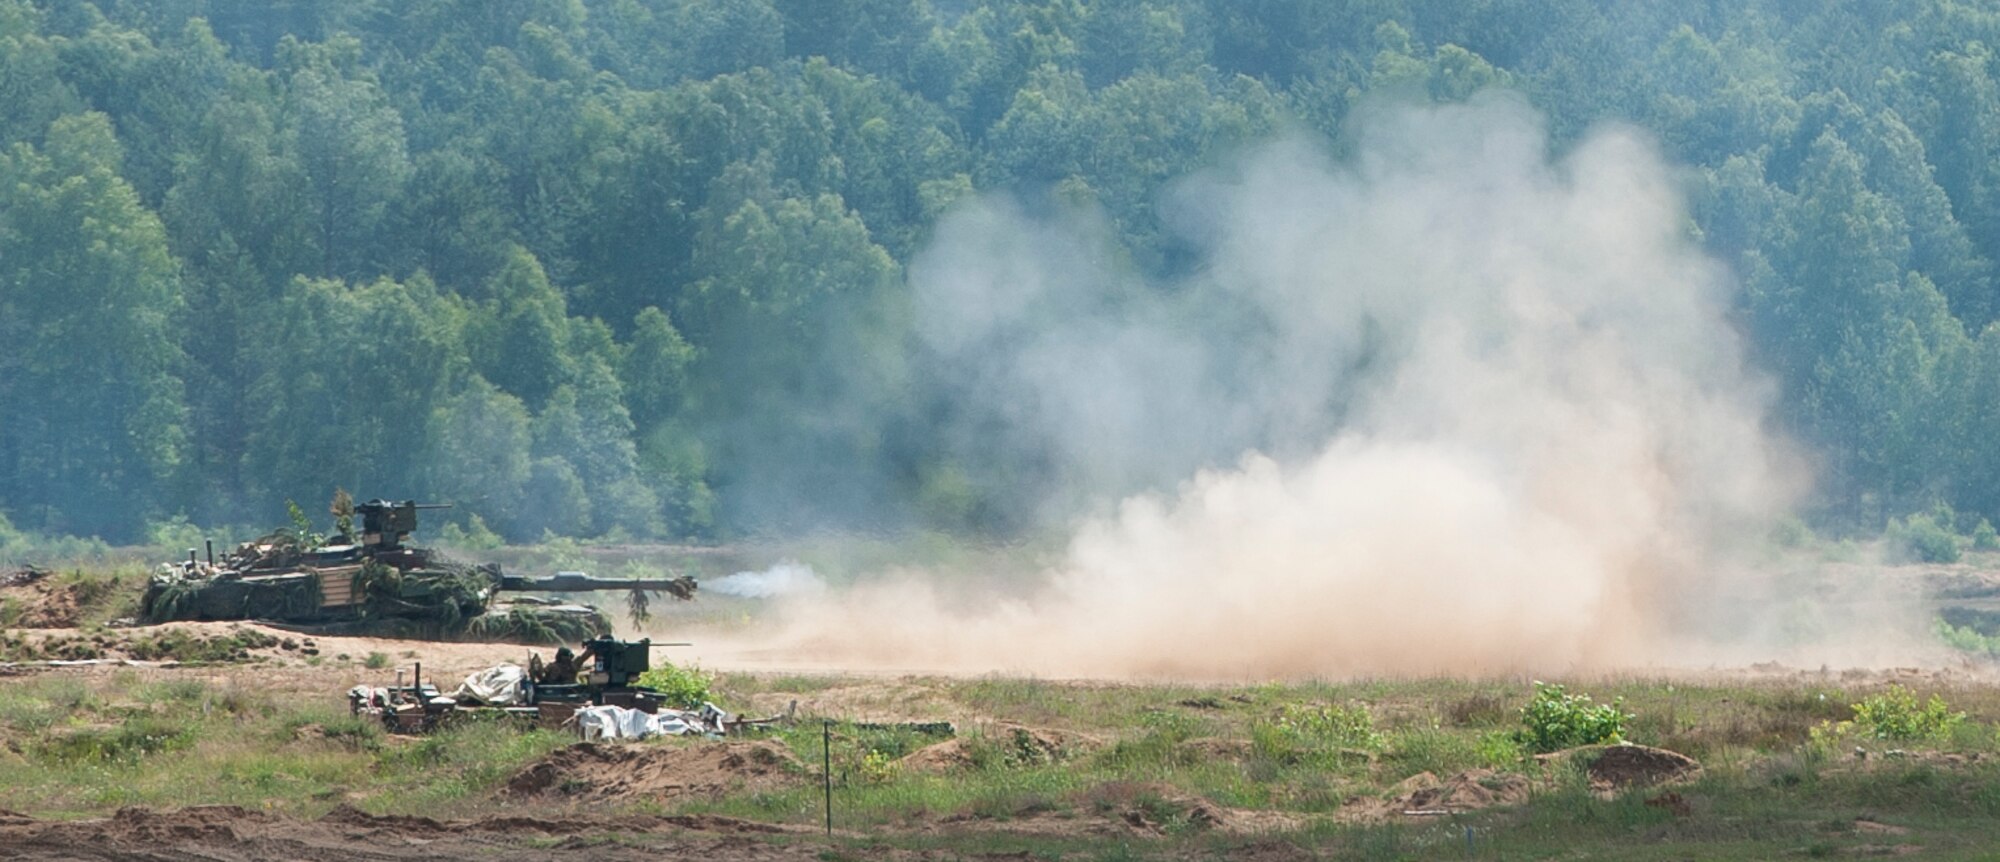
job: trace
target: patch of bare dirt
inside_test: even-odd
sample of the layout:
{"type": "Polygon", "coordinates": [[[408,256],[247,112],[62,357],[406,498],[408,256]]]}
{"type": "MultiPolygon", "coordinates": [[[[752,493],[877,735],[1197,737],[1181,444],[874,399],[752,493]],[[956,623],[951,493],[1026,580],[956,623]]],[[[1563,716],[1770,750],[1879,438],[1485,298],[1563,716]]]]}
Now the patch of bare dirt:
{"type": "Polygon", "coordinates": [[[1586,770],[1593,788],[1600,790],[1621,790],[1632,787],[1645,787],[1689,778],[1700,771],[1700,764],[1691,757],[1665,749],[1630,744],[1601,747],[1594,756],[1584,749],[1577,756],[1586,757],[1586,770]]]}
{"type": "MultiPolygon", "coordinates": [[[[503,858],[511,860],[656,860],[662,858],[699,858],[713,862],[749,862],[753,860],[813,860],[821,857],[825,847],[805,839],[815,832],[803,827],[776,826],[711,815],[606,818],[583,815],[552,819],[535,816],[496,816],[473,820],[442,820],[410,815],[375,815],[344,806],[315,821],[297,820],[229,806],[205,806],[172,811],[126,808],[105,819],[53,822],[0,811],[0,858],[38,862],[81,859],[96,860],[278,859],[329,862],[360,859],[384,862],[466,858],[503,858]],[[784,833],[787,840],[771,841],[775,833],[784,833]]],[[[999,857],[885,849],[880,858],[899,860],[999,857]]]]}
{"type": "Polygon", "coordinates": [[[1529,798],[1532,783],[1527,776],[1480,768],[1441,778],[1429,772],[1418,773],[1400,782],[1392,795],[1385,798],[1357,797],[1348,799],[1335,815],[1343,822],[1373,822],[1454,814],[1496,806],[1521,804],[1529,798]]]}
{"type": "Polygon", "coordinates": [[[504,789],[511,796],[541,796],[593,802],[636,799],[671,800],[692,796],[712,796],[745,789],[774,789],[805,781],[805,769],[793,753],[780,742],[764,740],[749,742],[672,742],[630,745],[579,743],[555,752],[515,774],[504,789]]]}
{"type": "Polygon", "coordinates": [[[1081,799],[1081,807],[1062,807],[1045,802],[1032,803],[1018,810],[1006,812],[978,811],[963,812],[938,819],[926,830],[938,834],[979,833],[1002,833],[1050,838],[1150,838],[1192,832],[1240,836],[1264,835],[1302,828],[1306,819],[1294,814],[1229,808],[1161,783],[1117,782],[1099,786],[1081,799]]]}
{"type": "Polygon", "coordinates": [[[955,738],[930,745],[913,752],[897,761],[898,768],[906,772],[939,773],[974,767],[974,760],[968,752],[963,740],[955,738]]]}
{"type": "Polygon", "coordinates": [[[83,602],[79,593],[80,584],[58,584],[48,578],[49,571],[31,568],[0,574],[0,603],[4,603],[13,611],[12,627],[41,629],[74,627],[80,621],[83,602]]]}

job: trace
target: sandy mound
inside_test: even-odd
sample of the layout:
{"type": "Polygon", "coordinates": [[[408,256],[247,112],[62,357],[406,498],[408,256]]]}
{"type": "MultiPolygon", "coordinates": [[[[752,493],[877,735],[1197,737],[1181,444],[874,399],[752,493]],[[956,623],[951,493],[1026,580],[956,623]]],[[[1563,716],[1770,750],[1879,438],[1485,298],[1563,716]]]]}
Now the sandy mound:
{"type": "Polygon", "coordinates": [[[126,844],[166,844],[185,841],[216,841],[233,842],[241,839],[238,830],[251,825],[271,822],[269,815],[235,806],[196,806],[169,812],[156,812],[145,808],[129,807],[120,809],[108,820],[99,822],[98,838],[126,844]]]}
{"type": "Polygon", "coordinates": [[[1427,771],[1405,780],[1398,787],[1404,793],[1393,802],[1400,814],[1471,811],[1497,805],[1518,804],[1527,800],[1529,793],[1529,782],[1525,777],[1482,768],[1462,772],[1442,780],[1427,771]]]}
{"type": "Polygon", "coordinates": [[[982,755],[1010,765],[1042,765],[1070,760],[1100,746],[1101,740],[1083,734],[1009,724],[984,725],[972,735],[943,741],[918,750],[897,761],[898,767],[908,771],[937,773],[976,767],[982,755]]]}
{"type": "Polygon", "coordinates": [[[1099,813],[1110,815],[1137,833],[1160,834],[1179,828],[1195,831],[1212,831],[1233,834],[1252,834],[1296,828],[1303,822],[1297,817],[1279,812],[1242,810],[1220,805],[1167,784],[1135,782],[1118,782],[1100,786],[1089,795],[1092,805],[1099,813]]]}
{"type": "Polygon", "coordinates": [[[48,577],[49,571],[31,568],[0,574],[0,601],[10,608],[14,615],[12,626],[20,628],[67,628],[76,626],[80,618],[82,601],[76,584],[58,585],[48,577]]]}
{"type": "Polygon", "coordinates": [[[1630,744],[1573,750],[1565,753],[1585,760],[1588,777],[1595,790],[1620,790],[1632,787],[1644,787],[1687,778],[1700,771],[1700,763],[1685,755],[1665,749],[1630,744]]]}
{"type": "Polygon", "coordinates": [[[516,796],[545,795],[592,802],[640,799],[668,800],[691,796],[713,796],[741,789],[772,789],[805,780],[805,768],[785,745],[774,741],[616,745],[580,743],[555,752],[518,773],[508,782],[505,792],[516,796]]]}
{"type": "Polygon", "coordinates": [[[910,772],[939,773],[974,767],[974,762],[967,750],[963,740],[951,739],[922,748],[898,760],[897,765],[899,769],[910,772]]]}
{"type": "Polygon", "coordinates": [[[1459,813],[1497,806],[1522,804],[1528,800],[1531,788],[1530,779],[1523,775],[1480,768],[1459,773],[1443,779],[1429,772],[1418,773],[1398,783],[1394,796],[1383,798],[1359,796],[1348,799],[1335,815],[1338,820],[1349,822],[1380,822],[1404,818],[1434,816],[1459,813]]]}

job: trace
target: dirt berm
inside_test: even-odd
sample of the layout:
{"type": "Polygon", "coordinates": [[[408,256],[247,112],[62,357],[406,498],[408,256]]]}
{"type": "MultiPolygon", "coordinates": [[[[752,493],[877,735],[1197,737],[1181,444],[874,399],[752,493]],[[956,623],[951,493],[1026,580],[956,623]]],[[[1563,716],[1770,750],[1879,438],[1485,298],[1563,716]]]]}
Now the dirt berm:
{"type": "Polygon", "coordinates": [[[513,797],[542,796],[581,802],[607,802],[646,799],[664,802],[691,796],[712,796],[742,790],[771,790],[805,781],[806,769],[786,746],[776,740],[720,743],[681,744],[673,742],[626,745],[581,743],[556,751],[514,775],[506,785],[506,793],[513,797]]]}
{"type": "MultiPolygon", "coordinates": [[[[317,820],[299,820],[231,806],[200,806],[169,812],[127,807],[104,819],[72,821],[42,820],[0,811],[0,859],[51,862],[55,860],[138,860],[156,862],[195,860],[299,860],[311,862],[500,859],[518,862],[593,860],[645,862],[673,858],[698,858],[708,862],[825,859],[826,843],[811,840],[816,829],[765,824],[711,815],[632,817],[498,815],[470,820],[441,820],[409,815],[374,815],[344,806],[317,820]]],[[[871,857],[894,860],[1012,859],[1016,856],[871,848],[871,857]]]]}
{"type": "Polygon", "coordinates": [[[1702,769],[1699,762],[1685,755],[1669,750],[1634,744],[1620,744],[1576,748],[1537,757],[1544,762],[1564,761],[1582,763],[1592,788],[1600,793],[1673,782],[1692,777],[1702,769]]]}

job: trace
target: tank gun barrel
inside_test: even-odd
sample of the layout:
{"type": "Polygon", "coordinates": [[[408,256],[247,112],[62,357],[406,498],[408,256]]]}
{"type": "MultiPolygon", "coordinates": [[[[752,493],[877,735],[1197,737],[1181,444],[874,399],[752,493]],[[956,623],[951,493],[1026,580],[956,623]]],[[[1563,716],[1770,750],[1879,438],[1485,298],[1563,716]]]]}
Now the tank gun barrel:
{"type": "Polygon", "coordinates": [[[544,592],[575,592],[609,590],[653,590],[664,591],[684,599],[692,597],[697,587],[695,579],[688,576],[669,578],[635,579],[592,577],[581,572],[560,572],[552,576],[538,577],[506,575],[500,579],[499,589],[503,591],[544,592]]]}

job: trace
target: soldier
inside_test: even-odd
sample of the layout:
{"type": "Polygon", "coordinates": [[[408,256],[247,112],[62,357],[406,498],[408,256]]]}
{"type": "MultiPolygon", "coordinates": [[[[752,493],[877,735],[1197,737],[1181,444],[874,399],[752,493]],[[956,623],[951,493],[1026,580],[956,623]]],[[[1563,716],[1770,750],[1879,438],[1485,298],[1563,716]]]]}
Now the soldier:
{"type": "Polygon", "coordinates": [[[585,641],[581,655],[566,647],[562,647],[557,650],[554,662],[544,666],[536,680],[537,684],[572,684],[576,682],[593,657],[597,655],[595,643],[591,641],[585,641]]]}
{"type": "Polygon", "coordinates": [[[572,684],[576,681],[578,670],[578,662],[572,650],[567,647],[562,647],[557,650],[554,661],[543,667],[539,676],[535,681],[539,684],[572,684]]]}

